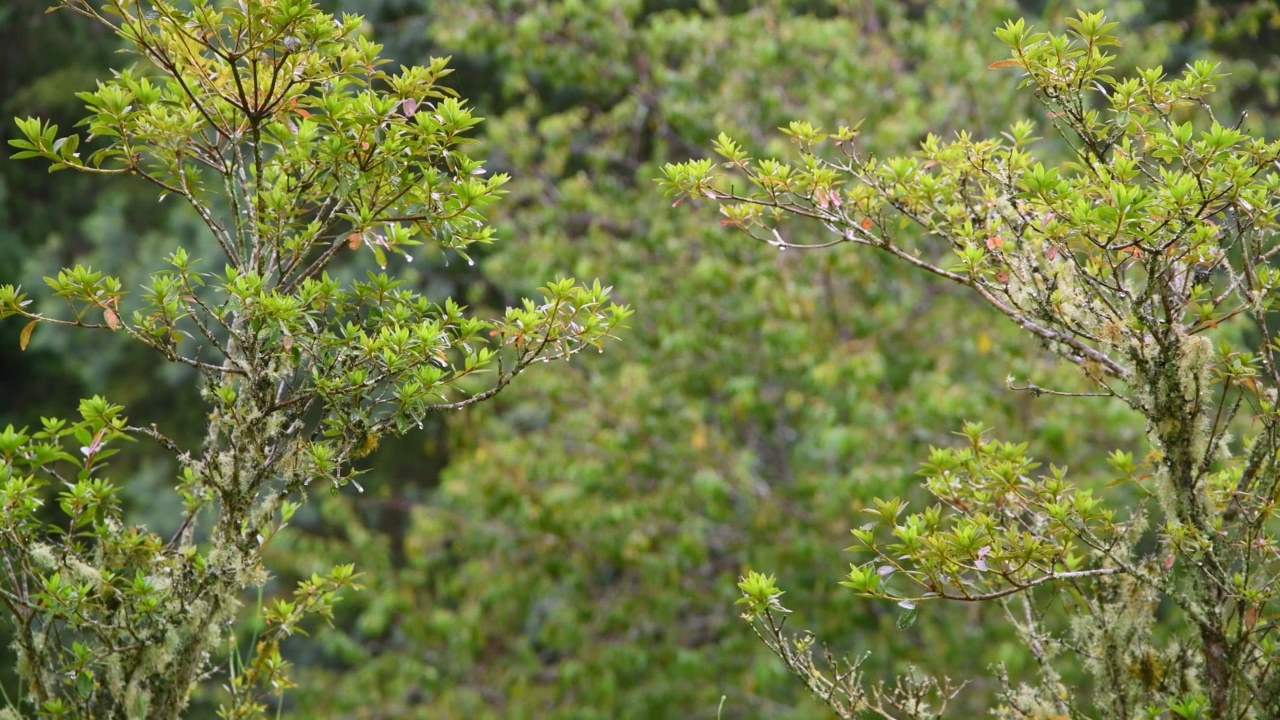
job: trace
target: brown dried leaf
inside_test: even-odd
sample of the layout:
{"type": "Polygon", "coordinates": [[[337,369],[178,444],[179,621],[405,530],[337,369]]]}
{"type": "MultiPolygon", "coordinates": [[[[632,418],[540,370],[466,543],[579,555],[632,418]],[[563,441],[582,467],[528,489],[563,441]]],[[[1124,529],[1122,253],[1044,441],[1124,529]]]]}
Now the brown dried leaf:
{"type": "Polygon", "coordinates": [[[31,335],[39,320],[32,320],[21,329],[19,340],[20,350],[25,351],[29,343],[31,335]]]}

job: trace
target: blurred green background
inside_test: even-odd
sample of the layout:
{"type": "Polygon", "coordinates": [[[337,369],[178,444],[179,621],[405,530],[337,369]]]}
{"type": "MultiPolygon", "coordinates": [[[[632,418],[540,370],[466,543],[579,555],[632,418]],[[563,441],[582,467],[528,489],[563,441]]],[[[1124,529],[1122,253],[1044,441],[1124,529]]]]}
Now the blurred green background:
{"type": "MultiPolygon", "coordinates": [[[[1010,70],[987,69],[1006,55],[991,30],[1014,16],[1057,29],[1076,6],[1052,1],[729,0],[443,0],[329,0],[327,10],[364,14],[367,31],[398,64],[452,55],[451,83],[484,117],[475,154],[514,179],[493,217],[502,239],[469,265],[427,257],[397,270],[425,291],[486,308],[509,304],[554,276],[598,277],[637,312],[620,346],[567,365],[538,367],[494,402],[383,446],[366,462],[365,492],[320,493],[271,549],[272,593],[287,593],[298,576],[354,560],[369,588],[344,600],[336,621],[289,647],[299,686],[284,695],[284,716],[327,718],[813,718],[824,713],[737,617],[735,580],[751,568],[779,575],[796,631],[812,630],[839,653],[869,654],[868,673],[885,677],[913,663],[953,678],[980,677],[990,663],[1004,662],[1015,679],[1030,669],[995,608],[931,606],[908,631],[897,630],[895,608],[856,599],[837,584],[860,511],[876,494],[914,497],[913,475],[929,444],[950,443],[963,420],[978,420],[1032,444],[1033,453],[1104,485],[1108,450],[1141,450],[1142,425],[1120,409],[1086,398],[1045,401],[1005,390],[1006,375],[1067,388],[1079,380],[995,314],[950,288],[851,248],[783,253],[721,227],[710,207],[672,207],[653,182],[665,162],[705,156],[716,133],[726,130],[757,156],[786,152],[777,127],[801,118],[829,128],[862,120],[865,143],[881,156],[908,151],[929,132],[996,134],[1018,117],[1046,120],[1010,70]]],[[[5,159],[0,165],[0,281],[35,289],[62,264],[82,261],[121,274],[132,288],[178,243],[210,258],[215,251],[190,214],[138,182],[59,173],[5,159]]],[[[22,353],[15,322],[0,325],[0,424],[32,425],[41,415],[66,414],[82,394],[105,393],[140,423],[158,423],[196,443],[205,413],[191,374],[110,336],[40,329],[22,353]]],[[[1274,136],[1280,99],[1280,12],[1273,2],[1177,1],[1091,4],[1122,23],[1118,70],[1161,64],[1172,72],[1193,58],[1212,57],[1229,71],[1219,118],[1250,110],[1244,126],[1274,136]]],[[[97,26],[35,0],[0,3],[0,108],[4,117],[40,115],[68,128],[80,117],[74,93],[132,60],[97,26]]],[[[177,525],[178,502],[163,491],[175,469],[160,449],[142,444],[115,467],[136,516],[160,532],[177,525]]],[[[980,716],[993,688],[979,679],[962,694],[955,717],[980,716]]],[[[193,707],[192,717],[212,717],[219,698],[216,679],[193,707]]],[[[251,642],[256,599],[247,597],[242,647],[251,642]]],[[[13,686],[12,670],[0,662],[0,682],[13,686]]]]}

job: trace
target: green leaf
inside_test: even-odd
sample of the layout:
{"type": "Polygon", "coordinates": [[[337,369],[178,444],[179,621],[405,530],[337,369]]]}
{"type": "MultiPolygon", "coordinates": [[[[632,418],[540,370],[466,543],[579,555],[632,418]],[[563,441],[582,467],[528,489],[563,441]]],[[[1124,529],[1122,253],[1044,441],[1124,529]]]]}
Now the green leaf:
{"type": "Polygon", "coordinates": [[[897,629],[905,630],[913,625],[917,617],[917,609],[913,603],[905,604],[908,601],[904,601],[898,604],[905,608],[899,615],[896,622],[897,629]]]}

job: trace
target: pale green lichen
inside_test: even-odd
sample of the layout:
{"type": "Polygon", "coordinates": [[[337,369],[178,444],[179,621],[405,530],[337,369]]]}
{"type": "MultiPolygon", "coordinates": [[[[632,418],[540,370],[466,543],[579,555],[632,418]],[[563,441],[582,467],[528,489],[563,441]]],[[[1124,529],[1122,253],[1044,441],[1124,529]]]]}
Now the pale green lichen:
{"type": "Polygon", "coordinates": [[[1178,383],[1182,387],[1184,398],[1189,401],[1198,402],[1207,394],[1209,387],[1209,373],[1215,357],[1212,342],[1206,337],[1197,335],[1184,338],[1178,365],[1178,383]]]}
{"type": "Polygon", "coordinates": [[[140,720],[147,717],[151,701],[151,692],[140,683],[135,681],[129,684],[126,690],[123,703],[128,718],[140,720]]]}
{"type": "Polygon", "coordinates": [[[27,648],[20,642],[16,640],[9,646],[14,652],[14,664],[15,672],[21,677],[29,677],[31,669],[30,659],[27,652],[27,648]]]}
{"type": "Polygon", "coordinates": [[[101,675],[108,693],[114,697],[124,697],[126,684],[126,676],[121,656],[116,653],[106,653],[101,659],[101,675]]]}
{"type": "Polygon", "coordinates": [[[58,568],[59,564],[56,558],[52,547],[44,543],[34,543],[28,550],[29,557],[36,567],[45,570],[54,570],[58,568]]]}
{"type": "Polygon", "coordinates": [[[1013,707],[998,708],[992,711],[994,716],[1003,720],[1055,720],[1062,716],[1057,702],[1050,698],[1046,698],[1044,692],[1039,688],[1025,684],[1021,684],[1015,688],[1009,688],[1005,690],[1006,702],[1013,707]]]}
{"type": "Polygon", "coordinates": [[[1151,628],[1159,598],[1150,586],[1133,577],[1119,575],[1097,581],[1098,593],[1091,613],[1077,616],[1070,625],[1071,639],[1076,646],[1090,648],[1092,652],[1082,657],[1084,667],[1093,677],[1099,705],[1118,716],[1132,713],[1136,708],[1134,699],[1145,695],[1140,685],[1145,682],[1156,683],[1160,678],[1144,678],[1144,674],[1163,673],[1168,664],[1151,645],[1151,628]]]}
{"type": "Polygon", "coordinates": [[[70,579],[76,582],[88,582],[96,584],[101,583],[103,578],[100,570],[94,567],[89,565],[76,556],[72,555],[65,558],[63,567],[70,572],[68,574],[70,579]]]}

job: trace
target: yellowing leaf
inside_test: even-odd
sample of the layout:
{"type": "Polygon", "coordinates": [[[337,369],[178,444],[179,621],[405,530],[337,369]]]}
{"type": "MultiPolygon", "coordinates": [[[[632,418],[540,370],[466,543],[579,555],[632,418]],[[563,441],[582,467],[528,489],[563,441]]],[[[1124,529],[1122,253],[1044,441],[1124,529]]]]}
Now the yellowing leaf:
{"type": "Polygon", "coordinates": [[[700,452],[706,448],[707,442],[706,433],[703,427],[700,425],[695,427],[690,439],[690,443],[693,449],[700,452]]]}
{"type": "Polygon", "coordinates": [[[1005,60],[998,61],[991,63],[988,67],[988,69],[998,69],[1007,67],[1020,66],[1020,61],[1016,59],[1007,59],[1005,60]]]}
{"type": "Polygon", "coordinates": [[[39,321],[37,320],[32,320],[21,330],[19,340],[20,350],[25,351],[29,343],[32,332],[39,321]]]}
{"type": "Polygon", "coordinates": [[[991,352],[993,343],[990,335],[984,331],[978,334],[976,341],[976,349],[979,354],[985,355],[991,352]]]}

